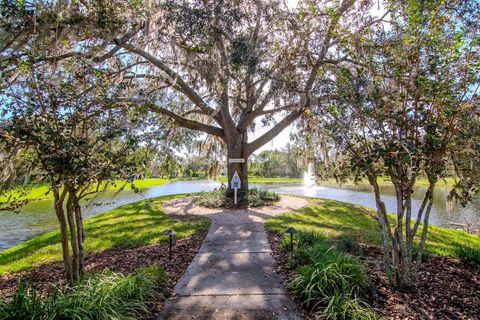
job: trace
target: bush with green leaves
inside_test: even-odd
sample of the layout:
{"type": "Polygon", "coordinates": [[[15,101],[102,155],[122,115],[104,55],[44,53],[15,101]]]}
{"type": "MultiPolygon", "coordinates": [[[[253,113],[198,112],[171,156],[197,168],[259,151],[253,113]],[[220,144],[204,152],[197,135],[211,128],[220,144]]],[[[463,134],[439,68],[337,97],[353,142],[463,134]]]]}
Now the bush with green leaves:
{"type": "Polygon", "coordinates": [[[336,247],[341,251],[343,251],[349,253],[354,253],[357,248],[355,241],[351,236],[347,235],[342,235],[337,238],[336,243],[336,247]]]}
{"type": "Polygon", "coordinates": [[[248,191],[244,198],[244,201],[248,207],[258,207],[270,204],[274,202],[276,202],[280,200],[280,195],[272,191],[265,190],[261,189],[253,188],[248,191]]]}
{"type": "MultiPolygon", "coordinates": [[[[356,246],[353,241],[345,239],[338,239],[335,243],[329,239],[319,234],[304,232],[300,232],[297,236],[297,246],[292,255],[298,267],[297,274],[291,283],[292,290],[304,303],[307,307],[320,312],[328,319],[378,319],[376,315],[367,304],[362,302],[359,297],[367,285],[367,277],[365,269],[357,260],[346,252],[356,246]]],[[[289,247],[289,240],[287,236],[283,244],[285,249],[289,247]]],[[[295,265],[290,261],[289,266],[295,265]]]]}
{"type": "Polygon", "coordinates": [[[226,191],[222,189],[216,189],[216,190],[209,192],[201,192],[197,200],[197,203],[202,206],[210,208],[225,208],[226,204],[226,191]]]}
{"type": "Polygon", "coordinates": [[[133,274],[124,275],[107,271],[100,273],[92,274],[77,285],[72,287],[57,287],[47,298],[41,299],[36,291],[22,283],[10,303],[0,302],[0,319],[10,320],[17,319],[48,320],[73,319],[96,319],[100,320],[123,319],[136,319],[147,316],[149,310],[149,306],[153,298],[162,294],[167,277],[164,269],[159,266],[150,266],[139,270],[133,274]]]}
{"type": "MultiPolygon", "coordinates": [[[[271,191],[260,189],[252,188],[242,197],[239,196],[240,202],[240,206],[249,207],[258,207],[271,204],[272,203],[280,200],[280,196],[276,193],[271,191]]],[[[217,189],[213,191],[201,193],[198,198],[197,203],[202,206],[212,208],[224,208],[228,207],[232,205],[231,200],[227,196],[226,190],[222,189],[217,189]]]]}
{"type": "Polygon", "coordinates": [[[315,308],[316,303],[326,303],[325,298],[329,298],[339,293],[347,294],[352,297],[358,297],[360,293],[367,285],[367,280],[365,271],[362,265],[354,258],[332,247],[324,252],[324,248],[316,246],[312,251],[316,257],[314,263],[305,265],[299,268],[297,276],[292,283],[292,286],[297,295],[301,297],[307,306],[315,308]]]}
{"type": "Polygon", "coordinates": [[[339,293],[333,295],[327,303],[322,313],[327,319],[342,319],[369,320],[378,320],[379,316],[370,308],[370,306],[360,299],[356,298],[351,298],[348,294],[346,295],[339,293]]]}

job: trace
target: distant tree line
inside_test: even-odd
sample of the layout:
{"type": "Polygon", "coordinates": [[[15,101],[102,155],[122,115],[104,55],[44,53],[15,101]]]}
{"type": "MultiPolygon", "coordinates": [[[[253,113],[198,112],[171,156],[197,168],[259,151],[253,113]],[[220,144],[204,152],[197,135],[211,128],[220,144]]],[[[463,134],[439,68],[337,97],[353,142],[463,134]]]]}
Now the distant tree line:
{"type": "Polygon", "coordinates": [[[303,176],[307,166],[307,160],[305,156],[305,151],[300,147],[289,144],[281,150],[266,150],[252,156],[249,163],[250,169],[250,173],[252,176],[273,177],[293,177],[298,178],[303,176]]]}

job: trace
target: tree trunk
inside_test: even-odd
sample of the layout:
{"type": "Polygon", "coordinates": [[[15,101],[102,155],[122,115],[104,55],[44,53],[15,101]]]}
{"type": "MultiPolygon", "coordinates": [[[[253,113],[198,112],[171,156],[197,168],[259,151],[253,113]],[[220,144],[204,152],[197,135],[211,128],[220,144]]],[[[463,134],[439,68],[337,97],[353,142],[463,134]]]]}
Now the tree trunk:
{"type": "Polygon", "coordinates": [[[62,249],[63,259],[67,280],[69,284],[73,284],[72,266],[71,259],[69,252],[68,233],[67,224],[64,211],[63,202],[65,194],[60,195],[58,189],[54,188],[53,191],[54,192],[55,204],[54,205],[56,214],[60,225],[61,239],[61,243],[62,249]]]}
{"type": "Polygon", "coordinates": [[[84,256],[85,254],[84,249],[85,233],[84,229],[80,203],[79,204],[79,200],[75,195],[74,204],[74,209],[76,222],[78,242],[78,272],[80,277],[84,276],[83,275],[84,267],[84,256]]]}
{"type": "Polygon", "coordinates": [[[67,218],[70,231],[71,244],[72,250],[72,273],[73,283],[77,283],[79,279],[79,252],[77,226],[76,227],[75,213],[72,194],[70,192],[67,202],[67,218]]]}
{"type": "Polygon", "coordinates": [[[237,172],[240,178],[241,184],[241,188],[237,191],[244,192],[248,192],[248,155],[245,154],[243,149],[240,145],[240,147],[228,149],[227,156],[227,173],[228,179],[227,183],[228,183],[227,189],[228,195],[233,194],[233,190],[231,187],[231,182],[235,172],[237,172]],[[231,163],[229,159],[243,159],[245,163],[231,163]]]}

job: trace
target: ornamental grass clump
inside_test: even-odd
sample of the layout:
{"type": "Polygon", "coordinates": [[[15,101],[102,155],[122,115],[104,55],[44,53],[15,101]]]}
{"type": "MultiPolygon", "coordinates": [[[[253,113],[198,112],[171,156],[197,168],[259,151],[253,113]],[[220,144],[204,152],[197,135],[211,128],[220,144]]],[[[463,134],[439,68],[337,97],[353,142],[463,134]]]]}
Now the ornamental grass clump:
{"type": "Polygon", "coordinates": [[[38,293],[33,289],[21,284],[11,303],[1,302],[0,307],[0,319],[52,319],[96,319],[100,320],[123,319],[137,319],[148,315],[150,305],[154,297],[161,295],[167,278],[165,270],[159,266],[150,266],[139,270],[132,274],[124,275],[107,271],[89,276],[74,287],[55,288],[52,294],[44,299],[40,299],[38,293]]]}
{"type": "Polygon", "coordinates": [[[345,252],[342,248],[346,247],[351,248],[351,243],[345,246],[345,239],[337,243],[341,245],[337,248],[328,238],[312,233],[299,233],[297,241],[297,247],[293,255],[298,267],[297,274],[291,283],[292,289],[308,308],[319,312],[328,319],[377,319],[375,313],[364,303],[358,298],[367,286],[367,277],[365,269],[356,259],[345,252]]]}

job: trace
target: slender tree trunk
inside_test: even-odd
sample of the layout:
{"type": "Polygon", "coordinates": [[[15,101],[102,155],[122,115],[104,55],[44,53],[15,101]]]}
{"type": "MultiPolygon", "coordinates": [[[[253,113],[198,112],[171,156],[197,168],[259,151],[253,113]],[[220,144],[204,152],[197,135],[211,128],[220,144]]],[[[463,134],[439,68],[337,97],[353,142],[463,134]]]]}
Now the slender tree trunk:
{"type": "MultiPolygon", "coordinates": [[[[422,210],[424,207],[424,203],[428,203],[425,211],[425,215],[423,221],[423,227],[420,241],[418,247],[418,253],[417,253],[415,269],[413,273],[414,278],[416,278],[418,273],[419,268],[422,261],[422,257],[424,248],[426,241],[428,231],[429,221],[430,212],[433,205],[433,192],[435,188],[435,181],[430,181],[430,185],[421,208],[422,210]]],[[[419,227],[417,223],[415,227],[419,227]]],[[[419,216],[421,213],[419,210],[419,216]]]]}
{"type": "Polygon", "coordinates": [[[84,249],[85,234],[82,215],[81,208],[79,201],[79,200],[75,195],[74,204],[74,209],[76,222],[78,242],[78,272],[80,277],[84,276],[83,275],[84,267],[84,258],[85,254],[84,249]]]}
{"type": "Polygon", "coordinates": [[[73,283],[77,283],[79,279],[79,257],[78,236],[76,223],[75,216],[75,211],[74,207],[72,194],[69,192],[66,209],[67,209],[67,218],[70,231],[70,235],[72,251],[72,269],[73,283]]]}
{"type": "Polygon", "coordinates": [[[406,251],[403,233],[403,220],[405,212],[405,205],[404,198],[410,196],[404,194],[398,181],[391,172],[392,182],[393,182],[396,194],[396,202],[397,206],[396,219],[392,240],[392,258],[394,282],[394,286],[404,286],[409,284],[409,270],[406,268],[405,263],[406,251]]]}
{"type": "Polygon", "coordinates": [[[68,283],[73,284],[74,283],[73,276],[71,259],[69,251],[68,234],[67,224],[65,216],[65,211],[63,205],[63,201],[65,197],[65,191],[60,195],[58,188],[54,187],[53,190],[55,202],[54,206],[58,221],[60,225],[61,239],[62,252],[65,271],[68,283]]]}
{"type": "Polygon", "coordinates": [[[385,204],[381,199],[381,195],[376,176],[368,175],[368,179],[374,190],[375,199],[376,203],[377,211],[377,219],[379,223],[380,227],[380,231],[382,240],[383,250],[384,267],[388,275],[392,268],[392,259],[390,247],[389,239],[391,239],[391,233],[388,216],[385,204]]]}

